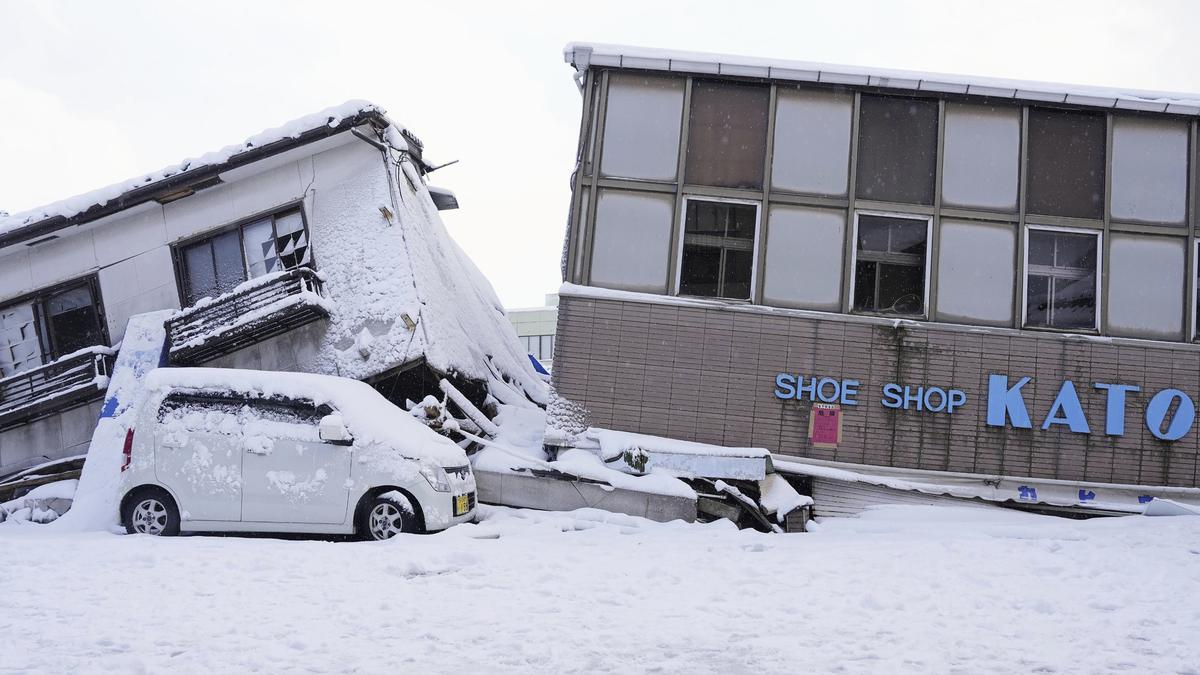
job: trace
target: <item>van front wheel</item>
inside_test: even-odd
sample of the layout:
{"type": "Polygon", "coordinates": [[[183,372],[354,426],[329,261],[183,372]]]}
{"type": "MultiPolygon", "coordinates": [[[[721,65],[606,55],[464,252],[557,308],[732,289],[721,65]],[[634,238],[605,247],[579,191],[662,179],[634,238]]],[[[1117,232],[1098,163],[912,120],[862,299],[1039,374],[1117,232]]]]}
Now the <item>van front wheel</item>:
{"type": "Polygon", "coordinates": [[[127,502],[123,519],[128,534],[146,534],[154,536],[171,536],[179,533],[180,519],[177,507],[169,496],[159,490],[147,490],[136,495],[127,502]]]}
{"type": "Polygon", "coordinates": [[[401,500],[388,496],[382,495],[375,498],[364,512],[363,521],[360,526],[359,533],[368,539],[377,541],[390,539],[403,532],[415,532],[415,515],[407,500],[401,500]]]}

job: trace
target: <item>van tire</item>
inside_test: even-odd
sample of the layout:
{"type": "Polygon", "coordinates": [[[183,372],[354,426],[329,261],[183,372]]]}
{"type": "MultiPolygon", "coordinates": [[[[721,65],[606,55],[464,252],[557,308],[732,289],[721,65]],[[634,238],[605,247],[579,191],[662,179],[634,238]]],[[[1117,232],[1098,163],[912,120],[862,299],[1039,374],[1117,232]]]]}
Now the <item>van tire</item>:
{"type": "Polygon", "coordinates": [[[400,533],[415,533],[421,531],[418,522],[419,517],[409,499],[405,499],[408,503],[380,494],[369,500],[362,511],[357,528],[359,538],[370,541],[380,541],[389,539],[400,533]]]}
{"type": "Polygon", "coordinates": [[[180,533],[180,513],[174,500],[164,489],[153,487],[135,489],[123,502],[121,513],[121,521],[128,534],[147,534],[153,536],[174,536],[180,533]]]}

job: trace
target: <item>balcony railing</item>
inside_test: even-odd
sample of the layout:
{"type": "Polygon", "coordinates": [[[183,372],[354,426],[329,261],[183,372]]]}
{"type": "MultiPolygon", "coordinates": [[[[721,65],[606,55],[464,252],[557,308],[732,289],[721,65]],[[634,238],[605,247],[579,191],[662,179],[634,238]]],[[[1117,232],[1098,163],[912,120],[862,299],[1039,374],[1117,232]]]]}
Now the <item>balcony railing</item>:
{"type": "Polygon", "coordinates": [[[75,352],[48,364],[20,372],[0,380],[0,428],[7,427],[66,408],[74,404],[97,397],[106,390],[115,359],[115,352],[110,348],[98,346],[75,352]]]}
{"type": "Polygon", "coordinates": [[[324,296],[323,285],[316,272],[307,268],[298,268],[250,280],[230,292],[212,299],[206,299],[179,312],[165,322],[169,348],[169,363],[180,366],[197,365],[291,330],[329,315],[328,303],[324,296]]]}

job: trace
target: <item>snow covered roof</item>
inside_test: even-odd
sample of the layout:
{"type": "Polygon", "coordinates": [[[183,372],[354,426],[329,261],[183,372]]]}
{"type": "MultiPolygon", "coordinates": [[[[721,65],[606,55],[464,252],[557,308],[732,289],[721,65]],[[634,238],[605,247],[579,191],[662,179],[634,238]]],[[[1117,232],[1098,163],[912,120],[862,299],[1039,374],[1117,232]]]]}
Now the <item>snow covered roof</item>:
{"type": "Polygon", "coordinates": [[[581,73],[591,67],[606,67],[783,80],[866,86],[900,90],[964,94],[1038,102],[1061,103],[1095,107],[1200,116],[1200,94],[1173,93],[1120,88],[1073,85],[838,65],[591,43],[569,43],[564,50],[564,59],[581,73]]]}
{"type": "Polygon", "coordinates": [[[7,215],[0,212],[0,248],[39,237],[65,227],[82,224],[212,179],[220,173],[341,132],[369,121],[389,130],[388,141],[398,149],[409,151],[421,163],[423,149],[418,139],[388,118],[383,108],[364,100],[353,100],[294,120],[251,136],[242,142],[133,178],[24,212],[7,215]]]}

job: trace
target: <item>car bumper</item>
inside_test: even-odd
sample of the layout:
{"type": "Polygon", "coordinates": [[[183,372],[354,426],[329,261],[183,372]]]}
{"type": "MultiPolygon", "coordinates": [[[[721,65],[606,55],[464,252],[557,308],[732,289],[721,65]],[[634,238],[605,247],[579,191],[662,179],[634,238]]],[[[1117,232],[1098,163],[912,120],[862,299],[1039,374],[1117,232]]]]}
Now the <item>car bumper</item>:
{"type": "Polygon", "coordinates": [[[443,530],[454,525],[472,521],[477,510],[476,493],[473,491],[464,493],[439,493],[433,501],[433,508],[425,507],[425,522],[426,530],[431,532],[443,530]],[[455,508],[460,497],[466,497],[467,507],[465,511],[455,508]]]}

